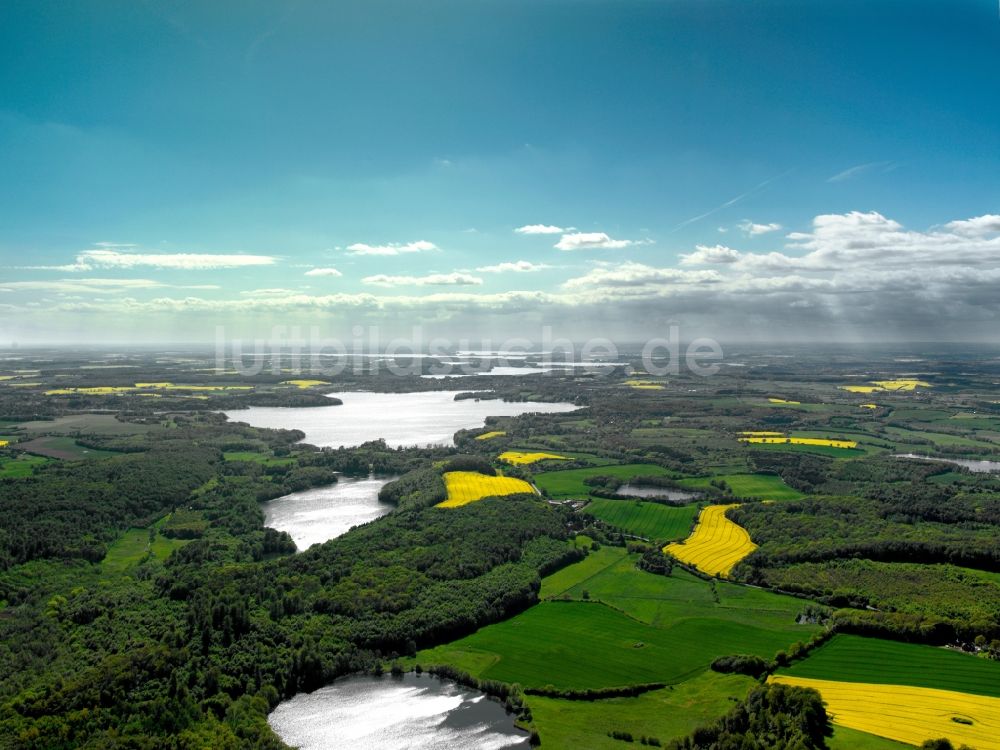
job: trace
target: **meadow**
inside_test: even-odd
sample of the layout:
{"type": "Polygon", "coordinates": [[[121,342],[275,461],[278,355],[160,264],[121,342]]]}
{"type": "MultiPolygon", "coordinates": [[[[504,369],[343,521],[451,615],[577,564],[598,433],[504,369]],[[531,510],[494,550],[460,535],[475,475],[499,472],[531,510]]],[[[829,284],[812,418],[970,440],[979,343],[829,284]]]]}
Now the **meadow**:
{"type": "Polygon", "coordinates": [[[664,551],[686,564],[690,565],[705,573],[715,576],[728,576],[733,567],[741,560],[756,549],[757,545],[752,542],[746,530],[727,518],[726,511],[739,505],[710,505],[702,509],[693,532],[685,541],[665,546],[664,551]]]}
{"type": "Polygon", "coordinates": [[[985,659],[943,648],[843,634],[839,634],[822,646],[811,653],[808,658],[779,671],[779,674],[797,677],[848,682],[905,685],[971,693],[1000,698],[1000,662],[985,659]]]}
{"type": "Polygon", "coordinates": [[[860,446],[854,447],[847,447],[784,441],[779,443],[760,443],[748,444],[748,447],[755,451],[773,451],[778,452],[801,453],[844,459],[861,457],[875,449],[860,446]]]}
{"type": "Polygon", "coordinates": [[[585,512],[635,535],[649,539],[667,541],[684,537],[689,533],[698,509],[697,505],[677,507],[654,503],[630,500],[593,499],[586,507],[585,512]]]}
{"type": "Polygon", "coordinates": [[[634,737],[653,737],[665,742],[671,738],[687,735],[699,726],[707,724],[730,709],[735,700],[742,699],[754,683],[752,679],[744,676],[704,672],[689,680],[663,689],[647,692],[633,698],[613,698],[596,701],[575,701],[531,695],[529,702],[535,722],[543,731],[545,746],[560,748],[586,748],[590,750],[618,750],[629,746],[607,735],[611,731],[627,732],[634,737]]]}
{"type": "Polygon", "coordinates": [[[636,569],[637,555],[629,555],[619,548],[602,548],[584,560],[544,579],[541,594],[546,600],[517,616],[486,627],[458,641],[420,652],[415,660],[423,665],[449,663],[480,677],[518,683],[530,688],[554,687],[565,690],[604,688],[659,682],[676,685],[705,671],[716,657],[736,653],[754,654],[767,658],[798,640],[807,640],[818,628],[795,624],[803,603],[793,598],[724,583],[713,584],[676,569],[672,576],[655,575],[636,569]]]}
{"type": "Polygon", "coordinates": [[[224,460],[229,461],[246,461],[258,463],[269,466],[278,466],[293,465],[298,461],[294,456],[275,457],[265,453],[250,451],[228,451],[223,454],[224,460]]]}
{"type": "Polygon", "coordinates": [[[26,454],[21,454],[14,458],[4,457],[0,457],[0,478],[22,478],[31,476],[36,468],[45,464],[51,459],[45,457],[26,454]]]}
{"type": "Polygon", "coordinates": [[[790,487],[778,476],[767,474],[731,474],[708,477],[701,477],[682,479],[677,482],[680,486],[692,489],[703,489],[709,487],[713,481],[726,483],[736,497],[741,497],[776,500],[795,500],[804,497],[803,493],[790,487]]]}
{"type": "Polygon", "coordinates": [[[454,471],[443,474],[448,497],[436,507],[449,508],[460,507],[487,497],[500,496],[524,493],[534,494],[534,490],[530,484],[518,478],[486,475],[470,471],[454,471]]]}
{"type": "Polygon", "coordinates": [[[95,459],[111,457],[118,454],[112,451],[90,448],[80,445],[72,437],[64,436],[43,436],[19,444],[18,449],[37,455],[55,459],[70,460],[95,459]]]}
{"type": "Polygon", "coordinates": [[[149,528],[132,528],[124,532],[109,548],[101,564],[102,571],[109,575],[122,575],[137,565],[149,554],[161,561],[165,560],[172,551],[187,544],[188,540],[168,538],[159,533],[159,530],[168,519],[168,515],[149,528]]]}

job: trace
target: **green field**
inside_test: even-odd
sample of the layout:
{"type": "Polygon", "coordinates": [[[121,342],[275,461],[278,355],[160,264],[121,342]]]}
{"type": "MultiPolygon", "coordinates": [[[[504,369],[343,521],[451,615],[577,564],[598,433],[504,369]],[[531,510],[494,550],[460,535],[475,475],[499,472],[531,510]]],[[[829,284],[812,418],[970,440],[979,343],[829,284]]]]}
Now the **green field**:
{"type": "Polygon", "coordinates": [[[561,689],[601,688],[653,682],[677,684],[705,671],[716,657],[734,653],[756,654],[768,658],[796,641],[808,639],[817,628],[794,623],[802,601],[734,584],[711,584],[679,570],[669,577],[648,574],[635,568],[636,555],[627,555],[619,548],[602,548],[590,558],[545,579],[541,595],[552,598],[509,620],[486,627],[459,641],[418,653],[417,661],[422,664],[451,664],[480,677],[518,683],[530,688],[551,685],[561,689]]]}
{"type": "Polygon", "coordinates": [[[224,460],[229,461],[246,461],[260,463],[266,465],[290,465],[296,463],[296,458],[292,457],[274,457],[268,454],[249,451],[233,451],[223,453],[224,460]]]}
{"type": "Polygon", "coordinates": [[[0,457],[0,478],[22,478],[32,475],[36,467],[46,464],[50,460],[44,457],[26,454],[22,454],[14,458],[0,457]]]}
{"type": "Polygon", "coordinates": [[[626,731],[637,737],[654,737],[665,743],[669,739],[689,734],[698,726],[708,724],[731,709],[734,700],[742,700],[754,682],[748,677],[705,672],[681,684],[643,694],[634,698],[617,698],[594,701],[576,701],[534,696],[529,696],[529,704],[545,747],[564,748],[586,748],[590,750],[619,750],[624,747],[643,747],[637,743],[631,746],[608,736],[609,731],[626,731]]]}
{"type": "MultiPolygon", "coordinates": [[[[623,549],[612,547],[602,547],[598,550],[590,552],[586,558],[579,562],[561,569],[550,575],[543,578],[539,598],[543,600],[554,597],[563,593],[598,574],[610,566],[620,563],[623,558],[623,549]]],[[[587,538],[580,536],[578,540],[587,538]]]]}
{"type": "Polygon", "coordinates": [[[852,448],[841,448],[830,446],[784,443],[747,443],[748,448],[752,450],[805,453],[836,458],[859,458],[870,452],[877,452],[882,449],[871,446],[852,448]]]}
{"type": "Polygon", "coordinates": [[[155,425],[119,421],[113,414],[86,413],[62,416],[52,420],[39,420],[21,423],[19,426],[27,433],[35,435],[44,434],[53,435],[57,434],[72,435],[86,434],[99,435],[125,435],[144,434],[161,428],[155,425]]]}
{"type": "Polygon", "coordinates": [[[671,474],[668,470],[654,464],[625,464],[577,469],[572,469],[539,473],[533,477],[534,483],[551,497],[586,496],[591,488],[583,482],[586,478],[597,476],[613,476],[624,480],[628,480],[638,476],[661,476],[671,474]]]}
{"type": "Polygon", "coordinates": [[[595,499],[585,507],[585,512],[630,533],[650,539],[667,541],[684,538],[689,534],[698,510],[697,504],[680,507],[675,507],[661,504],[631,500],[595,499]]]}
{"type": "Polygon", "coordinates": [[[800,403],[796,404],[784,403],[775,403],[765,400],[763,402],[759,402],[755,405],[773,408],[784,409],[807,412],[827,412],[835,409],[836,405],[832,404],[818,403],[800,403]]]}
{"type": "Polygon", "coordinates": [[[799,677],[843,681],[918,686],[1000,697],[1000,663],[954,651],[928,646],[847,635],[838,635],[804,659],[779,672],[799,677]]]}
{"type": "Polygon", "coordinates": [[[739,497],[749,497],[778,500],[793,500],[805,497],[802,493],[786,485],[780,477],[774,475],[760,474],[737,474],[708,477],[699,477],[680,480],[679,484],[685,487],[695,489],[703,489],[709,487],[712,481],[724,481],[731,487],[734,494],[739,497]]]}
{"type": "Polygon", "coordinates": [[[909,443],[913,439],[930,441],[937,446],[948,447],[964,447],[991,448],[996,446],[988,441],[976,440],[960,436],[945,433],[917,430],[913,430],[892,426],[885,428],[888,433],[902,443],[913,445],[920,445],[920,443],[909,443]]]}
{"type": "Polygon", "coordinates": [[[150,528],[133,528],[126,531],[109,548],[102,562],[102,568],[105,573],[116,575],[123,574],[136,565],[149,553],[159,560],[165,560],[173,550],[185,545],[188,541],[165,537],[157,531],[169,517],[166,516],[151,527],[156,530],[155,537],[150,542],[150,528]]]}
{"type": "Polygon", "coordinates": [[[833,725],[833,734],[828,741],[829,750],[912,750],[913,746],[860,731],[837,725],[833,725]]]}
{"type": "Polygon", "coordinates": [[[106,458],[121,454],[116,452],[86,447],[78,444],[74,438],[66,436],[44,436],[19,444],[19,448],[32,454],[65,460],[77,460],[106,458]]]}

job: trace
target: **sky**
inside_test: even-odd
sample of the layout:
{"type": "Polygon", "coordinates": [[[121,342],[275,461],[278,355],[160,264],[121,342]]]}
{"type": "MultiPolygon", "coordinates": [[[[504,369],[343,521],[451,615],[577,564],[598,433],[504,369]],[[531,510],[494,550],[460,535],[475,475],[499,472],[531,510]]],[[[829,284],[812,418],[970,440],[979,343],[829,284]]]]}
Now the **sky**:
{"type": "Polygon", "coordinates": [[[211,342],[221,325],[227,337],[265,337],[278,326],[317,327],[328,337],[375,325],[393,337],[420,326],[428,337],[538,337],[543,328],[578,339],[600,335],[637,341],[679,324],[686,338],[709,335],[725,341],[997,341],[1000,310],[1000,12],[996,0],[907,1],[715,0],[356,0],[297,2],[152,0],[5,0],[0,6],[0,344],[211,342]]]}

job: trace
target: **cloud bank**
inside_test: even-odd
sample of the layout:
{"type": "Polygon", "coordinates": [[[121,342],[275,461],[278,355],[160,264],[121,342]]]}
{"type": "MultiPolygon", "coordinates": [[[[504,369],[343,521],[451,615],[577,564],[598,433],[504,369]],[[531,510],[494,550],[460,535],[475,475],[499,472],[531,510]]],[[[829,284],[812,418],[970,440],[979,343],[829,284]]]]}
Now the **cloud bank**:
{"type": "MultiPolygon", "coordinates": [[[[0,281],[0,303],[5,331],[16,321],[40,329],[57,321],[79,322],[82,330],[103,330],[100,323],[139,325],[138,321],[162,320],[203,331],[206,320],[250,325],[247,321],[333,321],[408,326],[421,323],[470,335],[491,330],[517,336],[544,324],[560,327],[582,336],[612,334],[636,339],[656,334],[672,321],[684,324],[693,335],[713,335],[723,340],[794,338],[810,340],[996,340],[1000,315],[1000,214],[989,214],[958,219],[921,230],[907,228],[898,221],[872,210],[817,215],[806,230],[771,236],[772,248],[758,253],[724,245],[699,245],[674,261],[646,262],[585,260],[553,286],[483,293],[458,288],[481,286],[484,279],[470,272],[370,275],[359,281],[382,290],[319,294],[269,287],[240,292],[228,289],[178,294],[161,282],[148,279],[73,278],[56,281],[0,281]],[[52,296],[39,307],[40,295],[52,296]]],[[[538,280],[531,272],[545,264],[521,260],[480,266],[477,273],[506,274],[511,284],[538,280]]]]}

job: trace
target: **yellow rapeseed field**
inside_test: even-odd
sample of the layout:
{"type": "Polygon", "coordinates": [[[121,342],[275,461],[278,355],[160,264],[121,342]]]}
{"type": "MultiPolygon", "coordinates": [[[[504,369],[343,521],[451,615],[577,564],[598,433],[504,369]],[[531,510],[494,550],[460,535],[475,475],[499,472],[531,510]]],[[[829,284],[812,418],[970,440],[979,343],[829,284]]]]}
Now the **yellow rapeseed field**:
{"type": "Polygon", "coordinates": [[[498,437],[505,436],[507,433],[504,431],[490,431],[474,437],[477,440],[487,440],[498,437]]]}
{"type": "Polygon", "coordinates": [[[856,448],[858,442],[847,440],[834,440],[813,438],[766,436],[748,436],[739,438],[741,442],[765,444],[797,444],[804,445],[825,446],[845,449],[856,448]]]}
{"type": "Polygon", "coordinates": [[[768,401],[775,404],[782,404],[797,405],[801,403],[801,402],[793,400],[789,400],[778,398],[770,397],[772,398],[768,398],[768,401]]]}
{"type": "Polygon", "coordinates": [[[738,503],[727,505],[710,505],[701,510],[695,529],[685,541],[680,543],[672,543],[664,547],[664,551],[681,561],[711,575],[727,576],[738,562],[756,549],[757,545],[752,542],[747,531],[727,518],[725,514],[728,509],[738,507],[738,503]]]}
{"type": "Polygon", "coordinates": [[[873,410],[878,408],[878,405],[873,403],[867,403],[858,405],[862,408],[871,409],[873,410]]]}
{"type": "Polygon", "coordinates": [[[897,391],[910,391],[914,390],[918,387],[932,387],[932,385],[924,381],[913,379],[901,379],[897,380],[871,381],[876,385],[886,390],[897,391]]]}
{"type": "Polygon", "coordinates": [[[326,381],[303,379],[294,380],[282,381],[280,385],[288,385],[295,386],[302,389],[323,385],[330,385],[326,381]]]}
{"type": "Polygon", "coordinates": [[[136,389],[130,386],[128,387],[124,386],[116,387],[104,386],[106,387],[74,387],[55,389],[45,391],[45,395],[69,395],[74,394],[97,395],[113,395],[132,391],[136,389]]]}
{"type": "Polygon", "coordinates": [[[845,386],[840,386],[841,389],[852,393],[862,393],[867,394],[882,390],[879,386],[857,385],[847,385],[845,386]]]}
{"type": "Polygon", "coordinates": [[[928,739],[946,737],[957,747],[963,743],[978,750],[1000,750],[1000,698],[922,687],[832,681],[776,675],[768,681],[817,689],[826,703],[833,723],[913,745],[919,745],[928,739]]]}
{"type": "Polygon", "coordinates": [[[157,382],[155,383],[137,383],[133,386],[66,387],[45,391],[45,395],[71,395],[75,394],[94,395],[115,395],[123,393],[130,393],[141,390],[145,391],[154,390],[201,391],[241,391],[252,390],[254,386],[216,385],[199,385],[175,384],[168,382],[157,382]]]}
{"type": "Polygon", "coordinates": [[[159,383],[136,383],[135,387],[140,389],[147,388],[169,390],[200,391],[252,390],[254,386],[216,385],[205,385],[175,384],[171,382],[161,382],[159,383]]]}
{"type": "Polygon", "coordinates": [[[634,389],[655,390],[663,390],[665,386],[654,381],[644,380],[626,380],[624,384],[634,389]]]}
{"type": "Polygon", "coordinates": [[[443,476],[447,491],[447,498],[436,507],[449,508],[459,507],[482,499],[486,497],[500,496],[523,493],[534,493],[534,489],[528,482],[516,478],[500,476],[491,476],[469,471],[446,472],[443,476]]]}
{"type": "Polygon", "coordinates": [[[744,436],[757,437],[769,437],[773,436],[778,437],[784,436],[784,433],[780,432],[768,431],[742,431],[740,434],[744,436]]]}
{"type": "Polygon", "coordinates": [[[5,447],[9,445],[9,441],[5,440],[0,440],[0,447],[5,447]]]}
{"type": "Polygon", "coordinates": [[[508,463],[516,465],[524,465],[533,463],[544,460],[569,460],[568,457],[550,453],[538,452],[506,451],[498,456],[499,459],[508,463]]]}
{"type": "Polygon", "coordinates": [[[872,385],[850,385],[840,386],[840,389],[855,393],[870,393],[884,391],[912,391],[919,387],[933,387],[931,384],[924,381],[913,379],[900,379],[895,380],[871,381],[872,385]]]}

